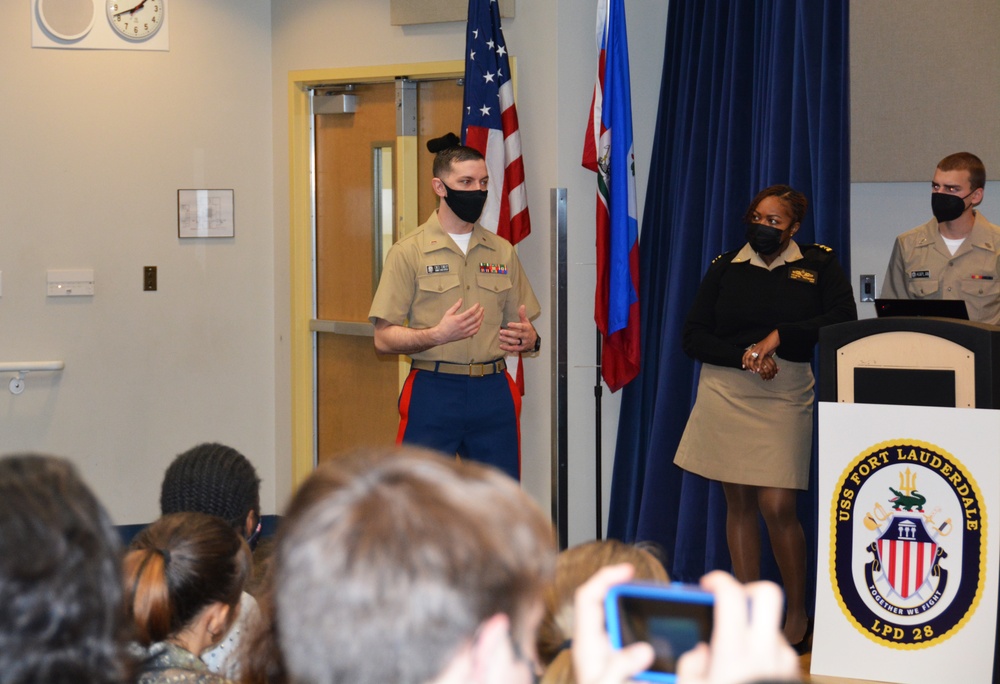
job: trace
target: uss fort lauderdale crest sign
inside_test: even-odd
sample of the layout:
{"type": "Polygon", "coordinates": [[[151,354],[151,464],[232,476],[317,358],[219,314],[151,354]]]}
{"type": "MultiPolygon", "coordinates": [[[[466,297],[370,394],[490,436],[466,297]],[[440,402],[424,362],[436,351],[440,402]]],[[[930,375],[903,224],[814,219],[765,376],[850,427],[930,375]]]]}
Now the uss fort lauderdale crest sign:
{"type": "Polygon", "coordinates": [[[949,638],[971,618],[982,597],[986,567],[986,519],[980,490],[974,478],[955,457],[932,444],[911,440],[882,442],[861,453],[842,473],[833,497],[830,564],[835,598],[852,625],[872,641],[897,649],[922,649],[949,638]]]}

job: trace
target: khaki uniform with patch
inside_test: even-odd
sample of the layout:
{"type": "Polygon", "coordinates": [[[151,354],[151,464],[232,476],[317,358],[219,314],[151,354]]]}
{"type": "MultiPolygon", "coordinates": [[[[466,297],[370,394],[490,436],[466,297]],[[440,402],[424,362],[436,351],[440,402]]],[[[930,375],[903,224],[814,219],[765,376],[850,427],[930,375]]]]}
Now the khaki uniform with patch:
{"type": "Polygon", "coordinates": [[[996,325],[1000,324],[1000,227],[991,223],[977,210],[973,230],[952,256],[939,231],[938,221],[934,219],[896,238],[880,296],[892,299],[960,299],[965,300],[970,320],[996,325]]]}
{"type": "Polygon", "coordinates": [[[466,256],[442,228],[435,211],[416,233],[395,243],[386,258],[382,276],[369,313],[369,319],[374,323],[379,318],[396,325],[406,325],[415,329],[426,329],[437,325],[448,309],[461,298],[463,311],[479,302],[485,310],[483,325],[475,336],[434,347],[412,355],[413,359],[463,364],[482,363],[502,358],[505,354],[500,348],[499,329],[519,320],[518,309],[523,303],[529,320],[540,314],[540,307],[512,245],[506,240],[475,224],[466,256]]]}

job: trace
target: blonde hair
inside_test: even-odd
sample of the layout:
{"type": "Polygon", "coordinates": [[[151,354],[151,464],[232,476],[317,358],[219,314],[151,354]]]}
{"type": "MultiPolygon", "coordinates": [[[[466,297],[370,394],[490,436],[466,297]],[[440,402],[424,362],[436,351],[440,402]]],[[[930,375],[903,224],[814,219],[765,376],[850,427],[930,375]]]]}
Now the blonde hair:
{"type": "Polygon", "coordinates": [[[540,662],[547,667],[540,684],[575,684],[570,646],[574,623],[574,598],[576,590],[602,567],[622,563],[630,563],[635,569],[635,580],[669,581],[668,575],[662,564],[649,552],[616,540],[605,540],[585,543],[562,551],[557,560],[555,579],[544,595],[545,612],[537,634],[536,646],[540,662]]]}

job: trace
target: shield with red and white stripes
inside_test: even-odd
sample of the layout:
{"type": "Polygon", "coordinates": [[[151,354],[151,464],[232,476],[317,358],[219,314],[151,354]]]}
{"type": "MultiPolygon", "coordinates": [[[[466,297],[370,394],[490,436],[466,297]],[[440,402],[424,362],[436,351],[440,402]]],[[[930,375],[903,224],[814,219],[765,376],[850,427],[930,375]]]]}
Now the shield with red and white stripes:
{"type": "Polygon", "coordinates": [[[893,589],[904,599],[916,593],[927,580],[935,559],[938,546],[928,532],[922,518],[918,516],[905,516],[895,515],[877,542],[878,554],[884,576],[893,589]]]}

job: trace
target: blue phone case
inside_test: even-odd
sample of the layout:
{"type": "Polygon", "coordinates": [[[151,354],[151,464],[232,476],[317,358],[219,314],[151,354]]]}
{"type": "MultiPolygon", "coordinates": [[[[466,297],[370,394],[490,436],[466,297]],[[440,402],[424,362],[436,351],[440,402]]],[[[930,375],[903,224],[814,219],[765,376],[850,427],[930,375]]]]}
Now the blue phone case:
{"type": "MultiPolygon", "coordinates": [[[[607,629],[612,645],[617,649],[623,648],[623,630],[622,617],[619,607],[621,598],[645,599],[662,602],[683,603],[711,606],[714,604],[714,596],[695,585],[676,582],[668,584],[656,583],[633,582],[614,586],[609,591],[605,599],[605,610],[607,629]]],[[[676,674],[649,670],[633,676],[637,680],[673,684],[676,680],[676,674]]]]}

